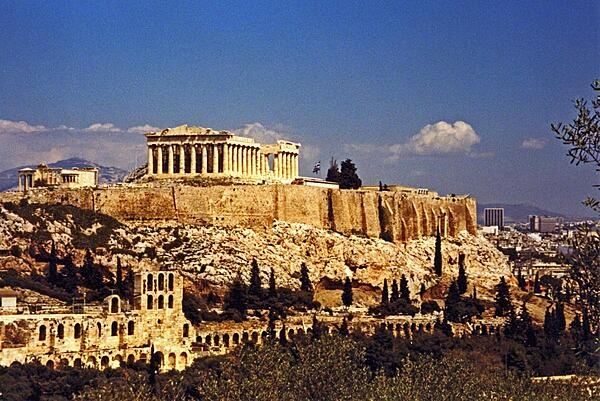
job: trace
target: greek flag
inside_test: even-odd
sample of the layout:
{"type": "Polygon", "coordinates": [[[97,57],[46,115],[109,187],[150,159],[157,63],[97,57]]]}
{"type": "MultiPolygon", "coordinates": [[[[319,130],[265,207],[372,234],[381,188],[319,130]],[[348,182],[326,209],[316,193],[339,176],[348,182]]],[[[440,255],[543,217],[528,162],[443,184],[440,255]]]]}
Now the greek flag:
{"type": "Polygon", "coordinates": [[[316,174],[319,174],[321,169],[321,162],[319,161],[314,165],[313,170],[312,172],[316,174]]]}

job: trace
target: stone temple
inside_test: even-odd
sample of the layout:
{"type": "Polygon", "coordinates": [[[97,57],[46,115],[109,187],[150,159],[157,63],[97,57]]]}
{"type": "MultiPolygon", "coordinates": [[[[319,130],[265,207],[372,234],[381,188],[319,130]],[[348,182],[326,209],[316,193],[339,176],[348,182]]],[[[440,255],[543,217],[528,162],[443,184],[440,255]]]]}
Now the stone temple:
{"type": "Polygon", "coordinates": [[[197,176],[214,177],[228,177],[255,180],[265,180],[286,183],[290,183],[299,176],[298,160],[300,144],[280,139],[274,144],[259,144],[251,138],[238,136],[231,132],[223,130],[219,131],[195,126],[182,125],[178,127],[165,129],[161,131],[146,133],[148,157],[148,177],[157,178],[176,178],[197,176]]]}

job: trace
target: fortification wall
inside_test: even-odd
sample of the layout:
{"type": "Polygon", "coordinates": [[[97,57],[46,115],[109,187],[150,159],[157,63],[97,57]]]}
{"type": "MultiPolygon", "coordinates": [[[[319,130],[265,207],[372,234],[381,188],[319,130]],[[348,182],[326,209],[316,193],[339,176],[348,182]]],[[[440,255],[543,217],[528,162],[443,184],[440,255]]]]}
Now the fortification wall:
{"type": "Polygon", "coordinates": [[[330,229],[348,235],[353,234],[381,238],[400,243],[421,237],[435,235],[438,228],[444,236],[455,236],[462,230],[476,234],[476,204],[474,198],[454,197],[434,197],[426,195],[408,195],[396,192],[340,190],[290,185],[237,185],[200,187],[188,185],[174,185],[161,187],[140,186],[103,188],[95,189],[35,190],[24,193],[0,193],[0,201],[17,201],[24,197],[33,202],[70,204],[110,215],[122,221],[175,220],[188,224],[210,224],[227,227],[240,226],[258,229],[271,227],[274,219],[297,223],[305,223],[319,228],[330,229]]]}

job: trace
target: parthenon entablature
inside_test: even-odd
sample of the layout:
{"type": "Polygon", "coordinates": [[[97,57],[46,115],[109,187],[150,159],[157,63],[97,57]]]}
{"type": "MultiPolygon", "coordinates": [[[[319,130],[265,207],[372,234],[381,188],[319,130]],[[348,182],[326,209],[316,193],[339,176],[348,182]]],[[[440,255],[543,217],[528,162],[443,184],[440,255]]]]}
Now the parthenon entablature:
{"type": "Polygon", "coordinates": [[[168,128],[161,131],[146,133],[148,153],[148,176],[160,178],[173,178],[197,176],[218,177],[236,177],[263,180],[272,180],[290,184],[299,174],[298,161],[300,144],[280,139],[274,144],[262,144],[255,142],[253,138],[242,137],[228,131],[192,126],[183,125],[173,128],[168,128]]]}

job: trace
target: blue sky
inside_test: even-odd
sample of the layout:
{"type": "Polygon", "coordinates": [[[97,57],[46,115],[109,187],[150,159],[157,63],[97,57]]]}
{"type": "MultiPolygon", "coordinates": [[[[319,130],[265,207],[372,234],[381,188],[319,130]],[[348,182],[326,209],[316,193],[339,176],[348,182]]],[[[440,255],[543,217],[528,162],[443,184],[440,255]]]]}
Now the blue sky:
{"type": "Polygon", "coordinates": [[[600,3],[594,1],[486,2],[309,2],[232,2],[10,1],[0,0],[0,170],[23,164],[79,156],[129,169],[144,159],[144,127],[171,127],[184,123],[249,133],[259,139],[285,137],[303,143],[301,173],[308,175],[316,160],[326,167],[330,158],[354,160],[365,183],[387,182],[433,188],[443,193],[472,193],[482,202],[526,202],[561,212],[586,212],[578,203],[587,195],[597,195],[592,185],[600,181],[592,166],[572,167],[564,155],[566,149],[550,134],[549,123],[574,118],[573,98],[593,96],[589,83],[600,76],[600,3]]]}

